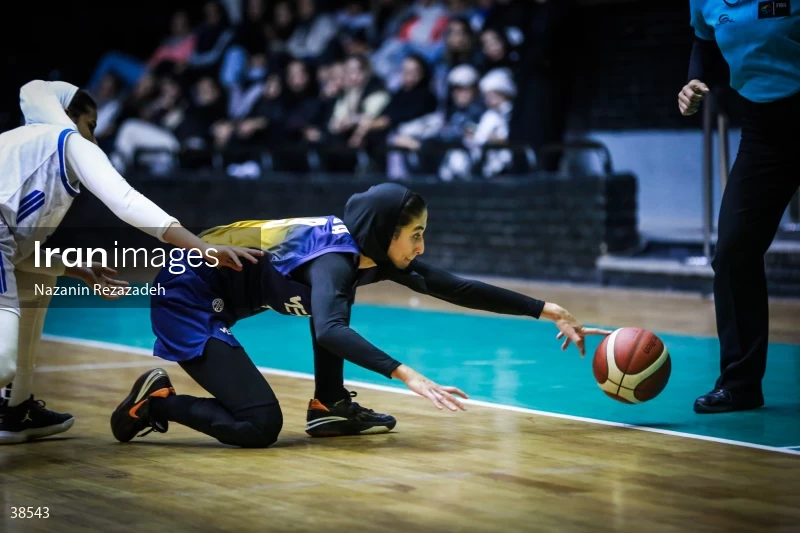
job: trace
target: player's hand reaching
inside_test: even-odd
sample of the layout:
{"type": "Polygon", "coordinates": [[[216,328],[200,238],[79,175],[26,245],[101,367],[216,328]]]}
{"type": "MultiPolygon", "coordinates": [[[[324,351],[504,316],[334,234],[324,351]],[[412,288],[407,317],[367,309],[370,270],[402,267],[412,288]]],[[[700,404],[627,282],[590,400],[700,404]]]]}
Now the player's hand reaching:
{"type": "Polygon", "coordinates": [[[124,291],[110,290],[104,290],[105,287],[128,287],[130,284],[126,281],[114,279],[110,276],[117,276],[117,271],[107,267],[103,267],[101,263],[93,262],[91,266],[81,267],[67,267],[65,271],[65,275],[81,280],[89,286],[95,294],[100,294],[103,299],[110,300],[115,300],[121,297],[124,291]]]}
{"type": "Polygon", "coordinates": [[[546,303],[541,316],[552,320],[561,332],[555,337],[559,340],[563,338],[565,339],[562,345],[562,350],[566,350],[571,342],[575,344],[580,353],[581,357],[585,357],[585,344],[584,340],[586,335],[609,335],[613,331],[597,328],[587,328],[579,321],[567,310],[555,304],[550,303],[546,303]]]}
{"type": "Polygon", "coordinates": [[[405,365],[400,365],[392,374],[393,378],[399,379],[405,383],[407,387],[419,395],[428,399],[440,410],[446,407],[452,411],[462,410],[466,412],[466,407],[454,396],[459,396],[468,400],[468,396],[462,391],[456,387],[439,385],[405,365]]]}
{"type": "Polygon", "coordinates": [[[705,95],[709,93],[709,89],[706,84],[698,80],[691,80],[688,84],[684,86],[678,96],[679,110],[683,116],[689,116],[694,114],[698,111],[699,106],[705,95]]]}
{"type": "Polygon", "coordinates": [[[218,260],[219,266],[232,268],[237,271],[242,271],[242,264],[239,258],[243,257],[255,264],[259,261],[255,256],[259,257],[264,255],[264,251],[255,249],[228,245],[210,245],[204,251],[204,255],[210,258],[214,258],[218,260]]]}

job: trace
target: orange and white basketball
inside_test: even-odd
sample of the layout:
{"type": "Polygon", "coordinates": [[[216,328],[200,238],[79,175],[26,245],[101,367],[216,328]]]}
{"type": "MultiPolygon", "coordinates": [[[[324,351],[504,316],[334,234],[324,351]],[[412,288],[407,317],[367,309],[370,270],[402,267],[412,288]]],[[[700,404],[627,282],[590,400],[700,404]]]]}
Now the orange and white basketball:
{"type": "Polygon", "coordinates": [[[651,400],[660,394],[667,384],[671,373],[671,359],[667,348],[658,336],[644,329],[628,327],[615,330],[603,340],[596,350],[593,361],[593,373],[600,388],[610,397],[624,403],[641,403],[651,400]]]}

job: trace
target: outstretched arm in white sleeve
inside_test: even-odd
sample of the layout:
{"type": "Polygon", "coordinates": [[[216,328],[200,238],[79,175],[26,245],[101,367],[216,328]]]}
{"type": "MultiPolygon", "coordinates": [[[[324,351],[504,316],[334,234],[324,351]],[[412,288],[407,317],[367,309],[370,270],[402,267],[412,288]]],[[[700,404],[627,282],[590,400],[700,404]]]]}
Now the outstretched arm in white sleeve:
{"type": "Polygon", "coordinates": [[[77,135],[70,135],[66,145],[66,161],[69,169],[77,176],[81,183],[101,200],[120,219],[158,239],[184,249],[197,249],[210,258],[216,258],[221,266],[225,266],[240,270],[242,265],[237,257],[244,257],[254,263],[258,261],[253,255],[263,255],[262,251],[238,247],[217,245],[211,246],[181,226],[177,220],[133,188],[114,168],[103,151],[96,145],[77,135]]]}

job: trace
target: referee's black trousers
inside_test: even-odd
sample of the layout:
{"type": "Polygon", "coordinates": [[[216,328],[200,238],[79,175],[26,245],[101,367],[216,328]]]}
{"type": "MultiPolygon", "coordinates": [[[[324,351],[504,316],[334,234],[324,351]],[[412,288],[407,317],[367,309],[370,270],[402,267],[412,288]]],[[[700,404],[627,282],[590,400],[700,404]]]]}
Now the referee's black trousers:
{"type": "Polygon", "coordinates": [[[766,368],[768,340],[768,301],[764,257],[774,238],[783,214],[800,183],[800,92],[791,97],[773,102],[759,104],[746,101],[740,147],[724,192],[719,215],[717,248],[712,265],[715,273],[714,290],[717,327],[721,348],[721,373],[715,388],[723,388],[745,395],[761,395],[761,384],[766,368]]]}

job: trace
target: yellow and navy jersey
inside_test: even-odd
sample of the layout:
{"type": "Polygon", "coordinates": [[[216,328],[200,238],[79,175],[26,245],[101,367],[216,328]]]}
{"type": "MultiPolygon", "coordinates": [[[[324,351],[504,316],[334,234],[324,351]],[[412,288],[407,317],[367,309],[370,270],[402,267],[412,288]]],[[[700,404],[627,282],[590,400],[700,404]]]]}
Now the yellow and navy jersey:
{"type": "Polygon", "coordinates": [[[210,244],[229,245],[261,249],[266,252],[273,267],[283,275],[287,275],[296,268],[314,258],[326,253],[334,252],[359,254],[359,248],[340,218],[332,216],[242,221],[227,225],[210,228],[199,235],[202,240],[210,244]]]}

